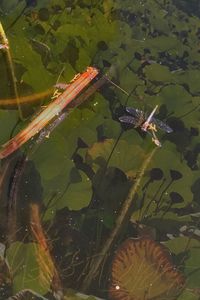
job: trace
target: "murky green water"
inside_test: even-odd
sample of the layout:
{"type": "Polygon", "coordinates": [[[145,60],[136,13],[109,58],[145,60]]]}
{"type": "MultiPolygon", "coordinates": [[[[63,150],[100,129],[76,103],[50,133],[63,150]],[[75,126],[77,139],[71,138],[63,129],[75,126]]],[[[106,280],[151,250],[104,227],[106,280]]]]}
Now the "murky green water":
{"type": "Polygon", "coordinates": [[[199,226],[200,206],[199,138],[200,114],[200,6],[198,1],[174,0],[146,0],[141,1],[121,0],[65,0],[39,1],[1,0],[0,5],[0,20],[2,25],[0,35],[0,142],[2,146],[13,137],[12,143],[1,147],[0,193],[0,250],[1,256],[0,279],[0,299],[76,299],[139,300],[162,299],[195,300],[200,299],[200,230],[199,226]],[[54,92],[64,93],[60,88],[55,87],[56,83],[68,83],[64,98],[71,102],[64,110],[64,115],[48,106],[58,96],[54,92]],[[91,78],[87,70],[88,65],[98,69],[98,75],[84,86],[81,78],[91,78]],[[43,129],[39,126],[51,113],[52,117],[43,129]],[[148,119],[155,106],[158,106],[154,114],[148,119]],[[77,78],[78,73],[85,74],[77,78]],[[31,136],[36,127],[36,134],[31,136]],[[28,130],[21,131],[28,126],[28,130]]]}

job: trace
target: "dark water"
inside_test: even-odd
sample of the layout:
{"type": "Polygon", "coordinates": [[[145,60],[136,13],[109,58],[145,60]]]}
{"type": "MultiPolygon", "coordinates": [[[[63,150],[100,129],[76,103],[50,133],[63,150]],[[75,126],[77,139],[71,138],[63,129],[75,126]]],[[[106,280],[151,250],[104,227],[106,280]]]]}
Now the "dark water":
{"type": "MultiPolygon", "coordinates": [[[[139,300],[162,299],[195,300],[200,299],[200,227],[199,223],[200,209],[199,135],[200,123],[200,39],[200,1],[172,0],[152,0],[134,1],[106,0],[102,1],[82,0],[22,1],[16,0],[4,1],[0,2],[1,39],[0,60],[1,71],[0,90],[0,145],[15,137],[11,146],[1,146],[0,209],[1,266],[0,271],[0,299],[86,299],[139,300]],[[74,77],[74,82],[64,88],[69,90],[77,81],[76,74],[86,72],[88,65],[98,69],[98,75],[79,92],[74,88],[69,106],[64,109],[64,115],[56,111],[48,124],[40,131],[41,127],[37,127],[46,116],[44,112],[39,122],[40,112],[45,110],[55,97],[56,83],[69,83],[74,77]],[[36,118],[36,134],[32,136],[33,128],[19,133],[36,118]],[[144,124],[147,119],[150,124],[145,132],[144,124]],[[149,120],[149,116],[157,105],[157,110],[149,120]],[[27,142],[21,142],[27,136],[27,142]]],[[[59,87],[56,92],[63,93],[59,87]]]]}

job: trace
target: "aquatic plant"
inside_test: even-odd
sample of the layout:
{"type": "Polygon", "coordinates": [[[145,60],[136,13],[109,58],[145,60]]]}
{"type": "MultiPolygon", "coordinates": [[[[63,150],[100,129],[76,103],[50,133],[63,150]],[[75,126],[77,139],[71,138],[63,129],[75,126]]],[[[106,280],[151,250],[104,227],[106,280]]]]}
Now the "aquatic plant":
{"type": "Polygon", "coordinates": [[[162,245],[150,239],[141,238],[139,239],[128,239],[117,249],[112,262],[109,292],[110,298],[114,300],[123,299],[131,300],[154,299],[176,299],[184,287],[185,283],[185,278],[176,268],[171,261],[169,251],[162,245]]]}
{"type": "MultiPolygon", "coordinates": [[[[82,289],[105,298],[112,254],[124,238],[147,233],[165,244],[171,250],[174,260],[186,277],[186,286],[183,292],[177,296],[178,300],[198,299],[198,289],[200,278],[198,251],[199,247],[199,117],[199,68],[200,64],[199,41],[199,19],[191,8],[188,15],[189,2],[171,0],[113,1],[67,0],[42,1],[29,5],[31,1],[4,1],[0,2],[1,21],[5,35],[9,42],[9,53],[6,48],[0,50],[1,79],[0,86],[0,140],[1,144],[7,141],[14,133],[27,126],[35,112],[43,105],[48,105],[51,100],[47,96],[57,82],[67,82],[89,65],[94,65],[105,75],[111,68],[110,77],[116,85],[111,85],[110,81],[104,84],[103,88],[90,95],[89,101],[82,104],[80,108],[72,112],[65,121],[53,131],[49,139],[45,138],[36,151],[30,151],[31,143],[20,150],[30,155],[29,159],[41,177],[42,197],[37,198],[36,187],[40,186],[33,175],[27,180],[22,179],[23,185],[20,196],[12,198],[17,200],[17,207],[20,217],[10,214],[9,220],[10,228],[9,239],[6,235],[6,203],[8,187],[13,187],[12,169],[9,173],[6,167],[15,168],[13,160],[1,161],[1,236],[2,243],[9,244],[6,256],[14,255],[19,263],[30,254],[25,272],[22,268],[14,273],[13,288],[15,292],[27,287],[45,295],[49,290],[49,283],[43,288],[35,284],[36,279],[27,283],[28,276],[37,276],[42,273],[33,250],[37,243],[27,245],[14,229],[16,216],[20,224],[22,208],[19,199],[24,199],[24,203],[30,204],[24,197],[27,192],[35,199],[40,199],[41,209],[41,226],[50,238],[52,260],[59,266],[63,284],[79,290],[82,283],[82,289]],[[145,134],[136,130],[122,127],[118,119],[123,108],[127,105],[147,112],[159,105],[157,118],[167,123],[173,129],[173,133],[159,137],[163,145],[151,158],[153,146],[145,134]],[[127,216],[122,209],[132,188],[134,199],[129,198],[127,216]],[[28,273],[31,259],[37,271],[28,273]],[[143,161],[151,157],[147,167],[142,173],[143,161]],[[11,237],[19,238],[17,242],[11,241],[11,237]],[[117,90],[116,84],[122,88],[117,90]],[[8,54],[11,60],[8,64],[8,54]],[[76,256],[76,251],[82,254],[76,256]]],[[[30,230],[26,237],[30,244],[31,235],[30,230]]],[[[0,44],[3,43],[3,29],[0,44]]],[[[18,262],[13,264],[14,271],[18,262]]]]}

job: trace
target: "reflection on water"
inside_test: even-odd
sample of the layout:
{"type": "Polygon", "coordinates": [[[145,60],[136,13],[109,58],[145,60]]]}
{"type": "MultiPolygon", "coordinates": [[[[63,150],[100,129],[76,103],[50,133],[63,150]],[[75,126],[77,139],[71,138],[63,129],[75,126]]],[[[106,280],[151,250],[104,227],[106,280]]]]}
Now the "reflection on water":
{"type": "Polygon", "coordinates": [[[199,161],[199,98],[200,94],[199,79],[200,54],[199,49],[199,5],[197,1],[162,0],[122,1],[118,0],[88,1],[84,0],[26,1],[0,1],[1,24],[0,31],[0,64],[1,68],[0,97],[0,141],[1,145],[0,188],[0,299],[84,299],[139,300],[162,299],[199,300],[200,265],[199,256],[200,240],[199,225],[200,205],[199,200],[200,184],[199,161]],[[95,76],[90,75],[88,70],[96,70],[95,76]],[[97,69],[86,69],[90,66],[97,69]]]}

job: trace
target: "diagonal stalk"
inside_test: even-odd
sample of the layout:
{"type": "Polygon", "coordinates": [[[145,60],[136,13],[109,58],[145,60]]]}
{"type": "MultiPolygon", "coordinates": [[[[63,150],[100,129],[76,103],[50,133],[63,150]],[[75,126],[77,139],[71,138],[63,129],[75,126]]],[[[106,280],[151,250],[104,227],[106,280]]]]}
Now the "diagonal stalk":
{"type": "Polygon", "coordinates": [[[138,178],[137,179],[132,185],[132,186],[129,191],[128,195],[124,202],[120,212],[116,220],[115,226],[111,232],[110,235],[103,246],[98,255],[93,258],[91,262],[90,269],[82,284],[81,290],[85,292],[86,290],[87,292],[89,288],[94,279],[97,277],[101,266],[106,256],[110,251],[116,239],[119,235],[122,227],[127,217],[130,213],[130,211],[132,208],[132,204],[140,185],[142,179],[145,172],[148,167],[150,162],[154,155],[157,149],[158,148],[154,148],[145,160],[141,167],[138,178]]]}
{"type": "Polygon", "coordinates": [[[8,48],[5,49],[6,58],[7,62],[9,68],[10,76],[12,83],[14,95],[15,96],[19,111],[19,115],[21,120],[25,120],[24,119],[22,111],[20,104],[16,81],[17,81],[15,76],[14,67],[12,59],[10,50],[9,49],[9,42],[7,38],[1,22],[0,23],[0,36],[2,40],[3,44],[8,45],[8,48]]]}

